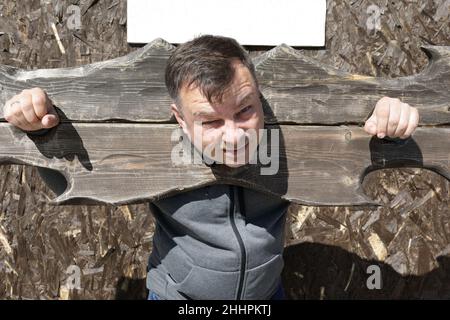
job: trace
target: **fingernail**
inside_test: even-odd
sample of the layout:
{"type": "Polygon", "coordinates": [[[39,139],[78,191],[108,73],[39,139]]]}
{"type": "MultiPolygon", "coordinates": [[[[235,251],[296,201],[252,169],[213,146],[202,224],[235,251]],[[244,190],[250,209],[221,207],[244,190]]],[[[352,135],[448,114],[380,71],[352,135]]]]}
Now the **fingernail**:
{"type": "Polygon", "coordinates": [[[385,135],[384,133],[378,133],[378,138],[382,139],[386,136],[385,135]]]}

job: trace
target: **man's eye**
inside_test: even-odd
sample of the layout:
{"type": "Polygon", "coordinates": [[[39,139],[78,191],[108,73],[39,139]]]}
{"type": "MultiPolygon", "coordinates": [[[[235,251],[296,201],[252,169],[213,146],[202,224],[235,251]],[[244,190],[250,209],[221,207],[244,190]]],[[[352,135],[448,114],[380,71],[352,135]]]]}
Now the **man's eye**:
{"type": "Polygon", "coordinates": [[[219,120],[213,120],[209,121],[204,121],[203,120],[202,125],[211,126],[217,124],[218,124],[219,120]]]}
{"type": "Polygon", "coordinates": [[[248,106],[239,111],[239,114],[242,114],[250,110],[251,110],[252,106],[250,106],[252,105],[248,106]]]}

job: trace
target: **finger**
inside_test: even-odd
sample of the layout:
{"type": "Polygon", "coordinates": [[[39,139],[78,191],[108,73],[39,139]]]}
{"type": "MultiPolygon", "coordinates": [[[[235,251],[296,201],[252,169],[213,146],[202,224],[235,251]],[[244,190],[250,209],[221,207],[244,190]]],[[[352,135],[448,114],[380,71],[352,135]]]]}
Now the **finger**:
{"type": "Polygon", "coordinates": [[[5,120],[9,122],[12,120],[13,114],[13,109],[16,104],[20,104],[20,101],[18,101],[18,97],[17,95],[7,101],[3,107],[3,116],[5,120]]]}
{"type": "Polygon", "coordinates": [[[12,119],[10,123],[19,128],[25,131],[36,130],[40,128],[40,127],[35,124],[30,124],[25,117],[21,109],[22,108],[17,108],[17,109],[13,115],[12,119]]]}
{"type": "Polygon", "coordinates": [[[404,103],[401,103],[401,112],[399,121],[396,129],[392,137],[401,137],[405,132],[407,128],[409,123],[410,113],[410,108],[411,108],[408,104],[404,103]]]}
{"type": "Polygon", "coordinates": [[[412,135],[412,134],[417,127],[419,123],[419,114],[417,109],[415,108],[410,108],[410,116],[409,120],[408,127],[405,132],[403,136],[400,137],[403,139],[405,139],[412,135]]]}
{"type": "Polygon", "coordinates": [[[377,131],[377,119],[375,114],[372,114],[370,118],[365,122],[364,130],[369,134],[372,135],[376,135],[377,131]]]}
{"type": "Polygon", "coordinates": [[[384,138],[387,132],[387,128],[390,111],[390,100],[386,98],[387,99],[383,98],[377,104],[375,109],[375,113],[377,118],[377,134],[379,138],[384,138]]]}
{"type": "Polygon", "coordinates": [[[5,114],[5,120],[9,123],[15,126],[19,126],[20,122],[20,117],[23,117],[23,115],[22,115],[19,117],[12,113],[11,108],[8,108],[8,112],[6,113],[5,114]]]}
{"type": "Polygon", "coordinates": [[[42,89],[38,88],[34,88],[30,90],[30,91],[32,98],[32,100],[34,111],[38,118],[41,119],[47,114],[48,114],[48,101],[49,101],[46,94],[42,89]]]}
{"type": "Polygon", "coordinates": [[[48,114],[43,117],[41,121],[42,126],[45,128],[51,128],[57,125],[59,122],[60,121],[58,113],[56,111],[55,107],[54,107],[52,102],[48,99],[47,100],[48,110],[48,114]]]}
{"type": "Polygon", "coordinates": [[[39,123],[40,121],[35,113],[33,105],[33,100],[32,95],[29,91],[25,91],[20,97],[20,105],[21,113],[22,111],[24,117],[28,123],[36,125],[36,123],[39,123]]]}
{"type": "Polygon", "coordinates": [[[52,114],[47,114],[49,115],[45,115],[43,119],[41,121],[41,125],[45,128],[51,128],[55,126],[59,123],[58,117],[57,116],[52,114]]]}
{"type": "Polygon", "coordinates": [[[393,137],[398,126],[399,120],[400,122],[401,110],[401,103],[399,100],[395,99],[390,101],[389,115],[386,135],[390,137],[393,137]]]}

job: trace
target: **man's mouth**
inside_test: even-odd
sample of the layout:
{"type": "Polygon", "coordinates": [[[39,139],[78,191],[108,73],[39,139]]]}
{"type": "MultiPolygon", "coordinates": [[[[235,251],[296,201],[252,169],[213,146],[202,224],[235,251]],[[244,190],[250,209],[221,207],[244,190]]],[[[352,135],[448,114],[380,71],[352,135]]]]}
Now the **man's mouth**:
{"type": "Polygon", "coordinates": [[[229,154],[236,154],[243,151],[244,150],[245,150],[248,144],[247,142],[245,145],[237,149],[223,149],[223,152],[229,154]]]}

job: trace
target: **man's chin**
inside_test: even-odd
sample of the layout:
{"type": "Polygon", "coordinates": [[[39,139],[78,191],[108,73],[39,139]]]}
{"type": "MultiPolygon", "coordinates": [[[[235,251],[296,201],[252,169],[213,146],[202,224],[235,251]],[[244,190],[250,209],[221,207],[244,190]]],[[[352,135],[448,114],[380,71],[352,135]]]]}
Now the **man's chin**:
{"type": "Polygon", "coordinates": [[[226,153],[223,154],[223,164],[231,168],[236,168],[241,167],[247,164],[248,162],[248,151],[246,150],[243,152],[239,153],[239,155],[234,154],[230,155],[226,153]]]}
{"type": "Polygon", "coordinates": [[[227,161],[223,164],[226,166],[232,168],[236,168],[244,166],[247,163],[240,163],[227,161]]]}

